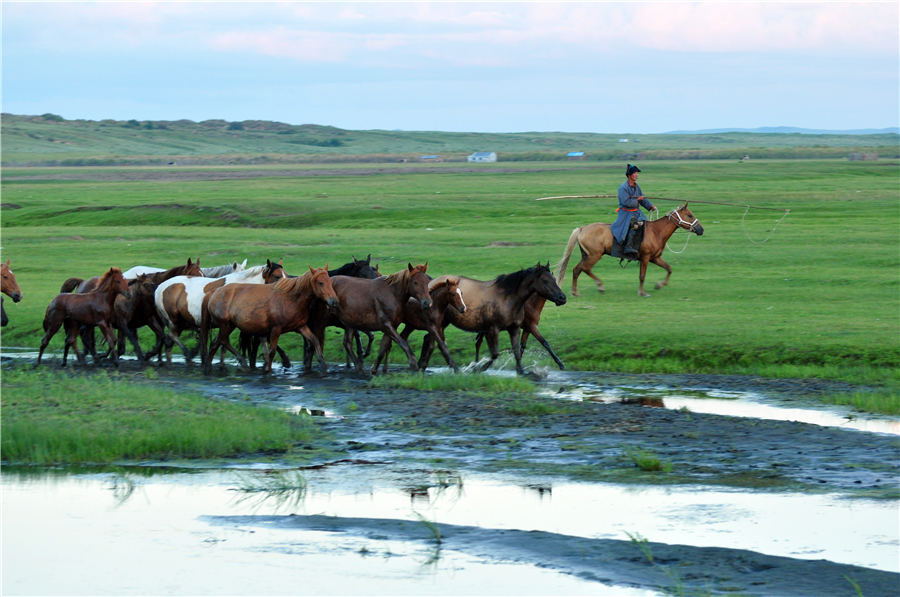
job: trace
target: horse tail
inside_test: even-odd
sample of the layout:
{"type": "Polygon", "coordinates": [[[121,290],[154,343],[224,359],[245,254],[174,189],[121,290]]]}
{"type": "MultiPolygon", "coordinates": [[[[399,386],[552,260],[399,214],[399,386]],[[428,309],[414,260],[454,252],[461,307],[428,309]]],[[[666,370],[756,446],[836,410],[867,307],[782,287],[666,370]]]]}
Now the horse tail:
{"type": "Polygon", "coordinates": [[[239,340],[238,345],[239,351],[244,357],[248,357],[251,354],[253,346],[252,345],[253,336],[250,335],[241,330],[239,336],[239,340]]]}
{"type": "Polygon", "coordinates": [[[572,232],[568,240],[567,245],[561,260],[556,266],[558,269],[557,280],[557,284],[562,284],[562,283],[570,257],[578,240],[578,236],[582,228],[577,226],[572,232]]]}
{"type": "Polygon", "coordinates": [[[80,278],[76,277],[72,277],[65,280],[60,289],[60,293],[69,293],[74,291],[84,280],[80,278]]]}

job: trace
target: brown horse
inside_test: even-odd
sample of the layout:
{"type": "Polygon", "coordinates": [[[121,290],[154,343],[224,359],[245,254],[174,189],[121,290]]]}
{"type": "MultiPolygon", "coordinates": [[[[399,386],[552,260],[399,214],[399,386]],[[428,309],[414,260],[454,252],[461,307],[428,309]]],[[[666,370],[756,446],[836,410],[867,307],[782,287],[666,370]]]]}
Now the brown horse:
{"type": "MultiPolygon", "coordinates": [[[[689,209],[687,202],[658,220],[643,222],[644,234],[639,250],[640,272],[639,295],[643,297],[650,296],[644,290],[644,284],[648,263],[653,263],[666,270],[667,274],[665,279],[656,285],[657,290],[667,285],[672,272],[670,265],[661,258],[667,242],[678,227],[701,236],[705,230],[689,209]]],[[[574,229],[570,236],[562,259],[558,266],[557,284],[562,284],[568,262],[577,243],[583,257],[573,269],[572,294],[578,297],[577,282],[579,274],[583,271],[595,281],[600,292],[606,291],[602,281],[593,274],[591,269],[603,255],[610,254],[614,241],[610,224],[598,222],[574,229]]]]}
{"type": "MultiPolygon", "coordinates": [[[[113,307],[116,297],[127,290],[128,284],[122,274],[121,269],[113,267],[101,277],[95,289],[85,293],[59,293],[48,306],[43,323],[45,334],[41,342],[37,363],[40,364],[42,355],[50,340],[64,323],[66,330],[66,338],[62,366],[66,365],[69,348],[73,347],[80,363],[84,363],[84,358],[77,348],[77,336],[81,326],[98,326],[111,349],[113,362],[118,365],[115,338],[112,331],[113,307]]],[[[96,353],[92,353],[96,364],[97,360],[96,353]]]]}
{"type": "MultiPolygon", "coordinates": [[[[422,309],[431,308],[432,302],[428,289],[427,264],[414,266],[410,263],[406,269],[393,274],[373,279],[368,279],[345,276],[335,276],[332,280],[339,302],[337,314],[340,325],[345,329],[343,344],[347,354],[353,357],[357,371],[362,373],[364,356],[352,350],[352,342],[355,330],[383,332],[379,361],[382,353],[390,349],[390,342],[395,342],[406,352],[411,370],[418,370],[415,356],[404,339],[400,337],[396,328],[402,323],[404,307],[410,297],[416,300],[422,309]]],[[[321,344],[324,339],[326,320],[315,321],[314,331],[321,344]]],[[[377,373],[377,367],[372,370],[373,375],[377,373]]]]}
{"type": "MultiPolygon", "coordinates": [[[[450,308],[455,309],[460,313],[464,313],[466,309],[462,294],[459,288],[459,277],[446,277],[439,280],[434,280],[429,283],[429,291],[432,301],[432,306],[428,309],[424,309],[415,299],[410,298],[404,306],[403,320],[404,328],[399,334],[406,342],[413,331],[423,330],[433,335],[437,340],[438,346],[447,363],[456,372],[458,368],[449,352],[444,335],[443,323],[445,311],[450,308]]],[[[387,373],[390,349],[384,353],[383,373],[387,373]]],[[[379,366],[379,361],[375,361],[375,368],[379,366]]]]}
{"type": "Polygon", "coordinates": [[[199,331],[206,298],[219,288],[233,283],[270,284],[288,276],[281,263],[275,263],[267,259],[266,264],[253,267],[218,278],[213,278],[190,276],[176,276],[160,283],[154,294],[156,309],[166,331],[166,361],[171,364],[172,345],[177,342],[188,362],[196,352],[188,350],[180,339],[181,333],[186,330],[199,331]]]}
{"type": "MultiPolygon", "coordinates": [[[[542,345],[561,370],[565,370],[565,365],[552,349],[549,343],[539,331],[538,326],[541,314],[547,300],[538,294],[534,294],[525,303],[520,344],[523,354],[526,347],[528,335],[533,335],[542,345]]],[[[479,353],[481,344],[484,338],[484,333],[479,333],[476,338],[475,358],[476,362],[479,360],[479,353]]]]}
{"type": "Polygon", "coordinates": [[[295,278],[284,278],[273,284],[231,284],[223,286],[215,291],[208,297],[202,316],[200,343],[203,354],[203,367],[208,370],[215,352],[221,348],[230,350],[245,367],[244,357],[230,345],[229,334],[236,328],[249,335],[266,339],[269,347],[264,354],[265,360],[264,372],[270,372],[280,335],[294,330],[311,342],[324,373],[328,371],[320,343],[308,326],[311,304],[318,299],[333,309],[338,301],[326,267],[317,269],[309,268],[309,272],[295,278]],[[219,334],[208,350],[204,349],[211,326],[219,326],[219,334]]]}
{"type": "Polygon", "coordinates": [[[135,280],[130,280],[128,291],[117,298],[114,305],[115,323],[118,330],[118,354],[124,354],[126,336],[130,340],[140,361],[148,360],[161,349],[165,336],[163,326],[156,309],[154,297],[158,285],[176,276],[202,276],[199,261],[192,263],[189,258],[187,264],[174,267],[164,271],[139,275],[135,280]],[[146,355],[142,352],[137,335],[137,330],[144,326],[149,326],[156,336],[155,349],[146,355]]]}
{"type": "MultiPolygon", "coordinates": [[[[499,356],[498,344],[500,331],[506,330],[509,335],[518,373],[523,374],[522,360],[521,332],[525,316],[525,305],[532,296],[537,295],[558,305],[566,304],[566,297],[557,284],[548,265],[538,263],[536,266],[500,276],[490,281],[482,281],[461,277],[459,285],[467,304],[465,313],[456,313],[452,310],[446,310],[443,326],[451,324],[465,331],[483,333],[490,351],[490,359],[480,370],[487,370],[499,356]]],[[[427,365],[433,350],[434,339],[429,334],[423,343],[421,363],[427,365]]]]}
{"type": "MultiPolygon", "coordinates": [[[[9,296],[15,304],[20,301],[23,296],[22,292],[10,267],[10,261],[8,258],[7,262],[0,264],[0,292],[9,296]]],[[[0,326],[6,326],[8,323],[8,317],[2,305],[2,298],[0,298],[0,326]]]]}

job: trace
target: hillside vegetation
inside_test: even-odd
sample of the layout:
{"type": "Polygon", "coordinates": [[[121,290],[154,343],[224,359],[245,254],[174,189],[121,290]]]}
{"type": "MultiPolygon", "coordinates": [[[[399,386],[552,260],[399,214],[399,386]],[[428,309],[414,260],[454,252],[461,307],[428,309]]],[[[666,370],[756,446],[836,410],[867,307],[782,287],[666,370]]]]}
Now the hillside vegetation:
{"type": "Polygon", "coordinates": [[[7,166],[152,165],[301,163],[310,162],[419,161],[422,155],[437,155],[441,161],[462,161],[474,151],[495,151],[502,161],[542,161],[565,160],[567,152],[583,150],[587,161],[634,159],[738,159],[748,154],[751,158],[845,158],[849,155],[892,158],[900,155],[900,135],[893,133],[859,135],[782,133],[628,134],[537,132],[505,133],[460,133],[423,131],[349,130],[312,124],[296,125],[267,121],[184,120],[166,121],[67,120],[56,114],[33,116],[2,114],[2,163],[7,166]]]}

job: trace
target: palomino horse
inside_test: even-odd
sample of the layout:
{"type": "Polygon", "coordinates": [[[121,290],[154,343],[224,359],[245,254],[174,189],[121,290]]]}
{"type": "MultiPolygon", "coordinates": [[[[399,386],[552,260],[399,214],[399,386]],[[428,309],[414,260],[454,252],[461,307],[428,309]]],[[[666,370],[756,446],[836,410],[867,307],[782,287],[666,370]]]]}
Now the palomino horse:
{"type": "Polygon", "coordinates": [[[265,339],[268,345],[265,355],[264,372],[270,372],[280,336],[286,332],[297,331],[312,344],[324,374],[328,371],[321,345],[308,326],[311,304],[318,300],[331,308],[335,307],[338,301],[326,268],[310,269],[300,277],[282,279],[273,284],[230,284],[219,288],[209,296],[201,325],[200,344],[203,351],[203,367],[208,370],[216,351],[221,347],[232,352],[244,366],[244,357],[231,346],[229,336],[235,327],[252,336],[265,339]],[[219,326],[219,335],[207,351],[206,342],[210,326],[219,326]]]}
{"type": "MultiPolygon", "coordinates": [[[[447,363],[456,372],[458,368],[449,352],[444,335],[443,323],[445,311],[451,308],[461,313],[465,312],[466,306],[459,288],[459,277],[446,277],[440,280],[434,280],[429,283],[429,291],[432,301],[432,307],[424,310],[418,302],[410,298],[404,307],[403,319],[404,327],[400,334],[403,339],[407,341],[412,332],[418,330],[423,330],[433,335],[437,340],[438,346],[447,363]]],[[[384,354],[383,373],[387,372],[390,350],[384,354]]],[[[379,361],[375,361],[375,368],[379,366],[379,361]]]]}
{"type": "MultiPolygon", "coordinates": [[[[43,353],[51,339],[63,324],[65,324],[66,336],[62,365],[66,365],[69,348],[73,347],[80,363],[84,363],[84,357],[79,351],[77,345],[78,332],[81,326],[98,326],[111,349],[113,362],[118,365],[115,338],[112,331],[113,305],[117,296],[127,290],[127,282],[122,275],[121,268],[112,268],[99,279],[96,289],[85,293],[59,293],[48,305],[43,323],[45,334],[41,342],[37,363],[40,364],[43,353]]],[[[97,362],[97,355],[93,353],[94,361],[97,362]]]]}
{"type": "MultiPolygon", "coordinates": [[[[643,222],[644,234],[639,250],[640,272],[639,295],[643,297],[650,296],[644,290],[644,284],[648,263],[653,263],[666,270],[667,274],[664,280],[656,284],[657,290],[667,285],[672,272],[670,265],[661,258],[667,242],[678,227],[701,236],[705,230],[689,209],[687,203],[671,211],[659,220],[643,222]]],[[[558,267],[557,283],[561,284],[564,277],[567,265],[576,243],[581,251],[582,258],[573,269],[572,294],[578,297],[577,282],[579,274],[583,271],[595,281],[600,292],[606,291],[602,281],[593,274],[591,270],[595,263],[604,255],[610,253],[614,240],[609,223],[598,222],[574,229],[570,236],[562,259],[558,267]]]]}
{"type": "MultiPolygon", "coordinates": [[[[509,333],[511,345],[516,361],[516,369],[519,374],[524,374],[522,363],[521,332],[525,315],[525,304],[532,296],[537,295],[558,305],[566,304],[566,297],[555,281],[548,265],[539,263],[535,266],[498,277],[491,281],[481,281],[460,276],[459,287],[466,301],[467,307],[465,313],[458,313],[451,309],[445,311],[444,327],[451,323],[462,330],[483,333],[490,351],[490,360],[481,369],[488,369],[499,356],[498,344],[500,331],[505,330],[509,333]]],[[[434,340],[429,334],[423,343],[420,365],[427,365],[433,350],[434,340]]]]}
{"type": "Polygon", "coordinates": [[[221,286],[234,283],[246,283],[255,284],[272,283],[287,276],[280,262],[275,264],[268,259],[266,264],[254,267],[218,278],[176,276],[160,284],[154,294],[156,309],[167,333],[166,352],[167,362],[171,363],[172,342],[178,344],[187,360],[192,358],[194,351],[189,351],[180,340],[181,333],[186,330],[200,331],[204,299],[221,286]]]}
{"type": "MultiPolygon", "coordinates": [[[[23,294],[10,267],[10,261],[8,258],[7,262],[0,264],[0,292],[8,296],[16,303],[22,299],[23,294]]],[[[8,317],[2,305],[2,298],[0,298],[0,316],[3,316],[0,320],[0,326],[6,326],[8,323],[8,317]]]]}
{"type": "MultiPolygon", "coordinates": [[[[549,343],[539,331],[538,326],[541,314],[547,300],[540,295],[534,294],[525,302],[521,339],[520,343],[523,354],[526,347],[527,339],[529,335],[533,335],[545,349],[561,370],[565,370],[565,365],[552,349],[549,343]]],[[[484,333],[479,333],[476,338],[475,357],[476,363],[479,359],[479,355],[480,347],[484,337],[484,333]]]]}
{"type": "MultiPolygon", "coordinates": [[[[200,268],[200,275],[206,277],[217,278],[232,273],[243,271],[246,267],[247,260],[246,259],[241,263],[235,261],[230,264],[200,268]]],[[[134,279],[141,275],[162,272],[166,269],[150,266],[138,265],[124,271],[123,276],[127,279],[134,279]]]]}
{"type": "MultiPolygon", "coordinates": [[[[427,264],[414,266],[410,263],[406,269],[393,274],[373,279],[364,279],[345,276],[332,277],[332,283],[339,300],[337,314],[340,325],[345,329],[343,345],[346,353],[353,356],[357,371],[362,372],[364,356],[352,351],[351,340],[355,330],[383,332],[380,355],[388,349],[392,341],[397,343],[407,355],[410,367],[414,371],[418,369],[415,357],[406,341],[399,335],[396,328],[402,322],[404,306],[410,297],[414,298],[422,308],[430,308],[432,301],[428,291],[427,264]]],[[[312,322],[317,339],[323,342],[326,323],[325,319],[312,322]]],[[[378,373],[374,367],[371,374],[378,373]]]]}

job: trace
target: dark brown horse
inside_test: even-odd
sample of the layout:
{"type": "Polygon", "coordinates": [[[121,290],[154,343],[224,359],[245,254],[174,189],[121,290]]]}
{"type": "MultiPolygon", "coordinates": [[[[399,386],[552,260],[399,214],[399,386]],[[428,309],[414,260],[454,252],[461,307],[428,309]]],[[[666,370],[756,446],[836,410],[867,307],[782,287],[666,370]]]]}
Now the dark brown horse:
{"type": "MultiPolygon", "coordinates": [[[[128,285],[120,269],[113,267],[102,276],[94,290],[83,293],[59,293],[48,306],[43,323],[45,334],[41,342],[37,363],[40,364],[43,353],[51,339],[63,324],[67,330],[62,365],[66,365],[69,348],[73,347],[80,363],[84,363],[84,357],[79,351],[77,345],[78,332],[82,326],[98,326],[111,349],[113,362],[117,365],[116,340],[112,332],[113,308],[116,297],[127,290],[128,285]]],[[[92,353],[96,364],[98,359],[96,353],[92,353]]]]}
{"type": "MultiPolygon", "coordinates": [[[[521,331],[525,317],[525,304],[532,296],[537,295],[558,305],[566,304],[566,297],[556,283],[548,265],[538,263],[533,267],[509,274],[499,276],[490,282],[461,277],[459,287],[465,298],[467,309],[461,314],[447,309],[443,326],[451,324],[463,330],[484,334],[490,351],[490,359],[480,370],[488,369],[499,356],[498,344],[500,331],[506,330],[509,335],[518,373],[524,374],[522,363],[521,331]]],[[[429,334],[423,343],[421,363],[427,365],[433,350],[434,340],[429,334]]]]}
{"type": "Polygon", "coordinates": [[[187,264],[174,267],[164,271],[144,274],[129,282],[129,290],[116,299],[114,306],[116,328],[118,329],[118,354],[124,354],[126,336],[130,340],[139,359],[147,360],[161,350],[165,337],[163,326],[156,309],[154,297],[155,291],[159,284],[176,276],[202,276],[199,261],[192,263],[189,258],[187,264]],[[156,336],[155,349],[145,356],[142,351],[137,336],[137,330],[144,326],[149,326],[156,336]]]}
{"type": "MultiPolygon", "coordinates": [[[[10,261],[8,258],[7,262],[0,264],[0,292],[9,296],[15,304],[20,301],[23,296],[22,292],[10,267],[10,261]]],[[[6,326],[8,323],[8,317],[2,305],[2,298],[0,298],[0,326],[6,326]]]]}
{"type": "Polygon", "coordinates": [[[230,345],[229,334],[236,328],[249,335],[265,339],[268,345],[265,355],[264,372],[270,372],[280,336],[285,332],[296,331],[312,343],[324,374],[327,370],[320,342],[308,327],[310,308],[313,302],[319,300],[332,308],[336,306],[338,300],[327,272],[327,267],[317,269],[309,268],[309,272],[295,278],[284,278],[273,284],[231,284],[223,286],[212,293],[206,302],[201,325],[200,344],[204,351],[203,360],[204,369],[208,369],[215,352],[221,347],[230,351],[245,365],[243,356],[230,345]],[[219,334],[208,350],[204,349],[211,325],[219,327],[219,334]]]}
{"type": "MultiPolygon", "coordinates": [[[[432,306],[428,309],[423,309],[419,302],[414,299],[410,298],[404,307],[403,320],[404,328],[399,334],[406,342],[413,331],[423,330],[431,334],[436,338],[438,346],[447,363],[455,371],[459,370],[451,355],[445,341],[443,323],[445,311],[452,308],[463,314],[466,308],[462,293],[459,288],[459,277],[446,277],[439,280],[434,280],[429,283],[429,291],[432,301],[432,306]]],[[[384,353],[383,373],[387,372],[390,349],[384,353]]],[[[376,369],[381,361],[376,361],[375,365],[376,369]]]]}
{"type": "MultiPolygon", "coordinates": [[[[685,203],[658,220],[643,222],[644,234],[639,250],[640,272],[639,295],[643,297],[650,296],[644,290],[644,284],[648,263],[653,263],[666,270],[667,274],[665,279],[656,285],[657,290],[668,284],[672,271],[670,265],[661,258],[667,242],[678,227],[702,236],[704,229],[685,203]]],[[[610,254],[614,241],[610,224],[598,222],[574,229],[570,236],[561,261],[558,266],[557,283],[562,284],[568,262],[575,246],[579,247],[582,257],[573,269],[572,292],[573,296],[579,296],[577,289],[577,281],[579,274],[583,271],[595,281],[600,292],[605,292],[603,282],[590,271],[604,254],[610,254]]]]}
{"type": "MultiPolygon", "coordinates": [[[[357,372],[362,372],[364,356],[352,349],[352,340],[355,330],[383,332],[381,350],[386,351],[390,346],[390,342],[395,342],[406,352],[411,370],[418,370],[415,357],[406,341],[398,334],[397,327],[402,323],[404,307],[410,297],[414,298],[423,309],[431,307],[432,301],[428,291],[427,264],[414,266],[410,263],[406,269],[393,274],[373,279],[366,279],[344,276],[336,276],[331,280],[340,303],[336,311],[340,325],[345,329],[344,342],[345,352],[354,359],[357,372]]],[[[325,321],[316,321],[314,331],[321,344],[324,339],[325,321]]],[[[377,373],[377,368],[373,368],[372,374],[377,373]]]]}
{"type": "MultiPolygon", "coordinates": [[[[534,294],[525,302],[521,339],[520,343],[523,354],[526,347],[528,335],[533,335],[542,345],[561,370],[565,370],[565,365],[552,349],[549,343],[540,332],[538,328],[541,314],[547,300],[540,295],[534,294]]],[[[484,333],[479,333],[476,338],[475,358],[476,362],[479,360],[479,353],[481,344],[484,338],[484,333]]]]}

